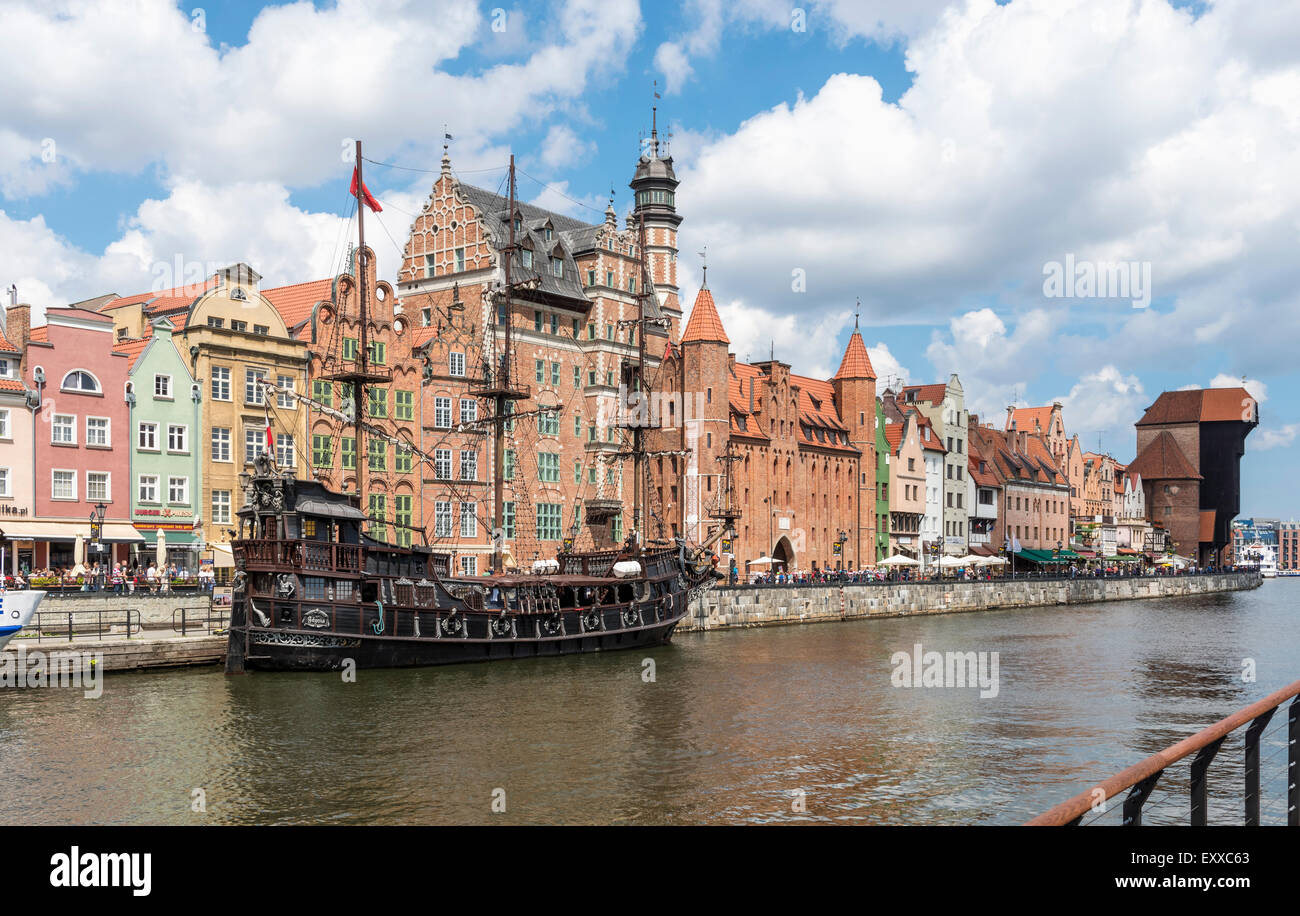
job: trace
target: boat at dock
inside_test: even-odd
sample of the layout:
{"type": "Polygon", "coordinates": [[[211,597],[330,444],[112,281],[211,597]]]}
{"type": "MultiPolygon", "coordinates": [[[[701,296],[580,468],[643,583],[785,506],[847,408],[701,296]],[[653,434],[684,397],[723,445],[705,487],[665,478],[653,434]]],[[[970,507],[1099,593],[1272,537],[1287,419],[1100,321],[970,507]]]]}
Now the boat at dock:
{"type": "Polygon", "coordinates": [[[46,593],[40,590],[10,590],[0,587],[0,649],[3,649],[12,638],[25,627],[29,625],[46,593]]]}
{"type": "MultiPolygon", "coordinates": [[[[363,512],[364,466],[358,461],[356,491],[341,493],[275,465],[271,444],[241,479],[244,500],[231,544],[235,564],[226,670],[327,670],[434,665],[641,648],[668,643],[694,596],[723,578],[713,544],[734,532],[737,517],[729,462],[712,516],[723,523],[701,544],[679,537],[649,536],[649,457],[685,456],[686,452],[648,449],[642,425],[626,423],[625,448],[614,457],[632,462],[633,521],[626,538],[615,537],[612,520],[621,517],[622,501],[601,496],[583,501],[594,549],[575,550],[578,520],[556,555],[518,567],[507,544],[504,489],[506,432],[517,450],[537,417],[557,414],[559,407],[514,410],[530,393],[514,379],[510,321],[489,337],[469,393],[484,402],[486,416],[460,424],[492,431],[493,517],[480,520],[493,535],[491,572],[483,577],[453,573],[453,553],[428,540],[426,531],[363,512]]],[[[327,377],[351,393],[340,409],[261,379],[267,397],[291,398],[354,432],[357,454],[366,455],[365,437],[383,439],[432,464],[434,457],[359,413],[369,386],[384,379],[367,365],[365,269],[358,269],[360,341],[354,367],[327,377]]],[[[664,319],[650,317],[644,301],[656,294],[642,253],[636,356],[624,359],[620,371],[623,389],[639,399],[647,394],[645,331],[664,319]]],[[[510,233],[502,263],[504,280],[491,296],[508,316],[512,293],[537,286],[536,275],[513,280],[514,222],[505,218],[510,233]]],[[[358,197],[360,264],[368,257],[358,197]]],[[[515,208],[514,162],[510,163],[509,211],[515,208]]],[[[358,143],[356,194],[363,194],[358,143]]],[[[512,498],[521,510],[529,500],[517,489],[512,498]]],[[[642,222],[640,252],[645,252],[645,228],[642,222]]]]}

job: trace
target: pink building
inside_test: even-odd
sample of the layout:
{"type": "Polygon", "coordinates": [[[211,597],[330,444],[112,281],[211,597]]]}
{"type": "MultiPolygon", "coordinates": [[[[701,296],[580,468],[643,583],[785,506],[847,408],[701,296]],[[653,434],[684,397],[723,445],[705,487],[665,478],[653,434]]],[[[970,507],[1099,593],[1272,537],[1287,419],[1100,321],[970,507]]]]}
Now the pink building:
{"type": "Polygon", "coordinates": [[[23,381],[40,401],[35,413],[33,453],[34,481],[34,518],[19,530],[4,526],[7,537],[23,536],[30,543],[32,568],[73,566],[76,562],[127,560],[131,543],[142,540],[130,523],[129,440],[129,409],[125,394],[130,362],[125,355],[113,352],[113,319],[86,309],[73,306],[47,309],[45,325],[33,328],[23,346],[23,381]],[[92,546],[90,517],[98,505],[104,506],[104,523],[98,551],[92,546]]]}

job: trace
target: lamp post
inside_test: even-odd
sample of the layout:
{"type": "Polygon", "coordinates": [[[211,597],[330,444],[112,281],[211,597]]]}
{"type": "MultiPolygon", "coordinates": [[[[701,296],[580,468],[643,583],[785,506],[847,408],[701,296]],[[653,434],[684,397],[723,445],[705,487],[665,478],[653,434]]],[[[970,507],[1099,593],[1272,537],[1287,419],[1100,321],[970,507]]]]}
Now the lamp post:
{"type": "MultiPolygon", "coordinates": [[[[90,549],[96,556],[96,560],[102,548],[101,541],[103,524],[107,506],[100,501],[94,507],[89,517],[91,533],[91,540],[90,549]]],[[[96,576],[95,587],[97,591],[100,577],[96,576]]]]}
{"type": "Polygon", "coordinates": [[[844,570],[844,545],[848,539],[848,535],[844,530],[840,529],[837,533],[836,546],[836,553],[839,557],[839,568],[844,570]]]}

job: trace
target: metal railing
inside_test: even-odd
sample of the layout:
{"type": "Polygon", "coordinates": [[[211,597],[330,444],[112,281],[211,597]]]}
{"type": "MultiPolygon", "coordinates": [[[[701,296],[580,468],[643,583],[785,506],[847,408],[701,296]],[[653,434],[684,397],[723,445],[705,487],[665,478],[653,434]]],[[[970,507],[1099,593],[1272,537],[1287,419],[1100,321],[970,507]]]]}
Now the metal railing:
{"type": "MultiPolygon", "coordinates": [[[[46,592],[46,598],[123,597],[154,597],[179,594],[200,594],[209,589],[208,584],[196,577],[179,577],[171,579],[158,579],[151,582],[141,576],[133,583],[123,580],[115,583],[110,575],[97,577],[34,577],[24,582],[23,589],[38,589],[46,592]]],[[[8,588],[17,588],[16,582],[10,577],[8,581],[8,588]]]]}
{"type": "Polygon", "coordinates": [[[46,640],[72,641],[78,639],[102,639],[106,636],[123,636],[129,639],[140,634],[142,627],[141,615],[137,609],[63,609],[55,611],[36,611],[31,623],[18,634],[19,639],[33,639],[39,643],[46,640]]]}
{"type": "Polygon", "coordinates": [[[193,632],[214,634],[225,631],[229,618],[229,609],[209,601],[207,608],[174,608],[172,618],[172,629],[185,637],[193,632]]]}
{"type": "Polygon", "coordinates": [[[1269,763],[1285,750],[1286,820],[1287,826],[1300,826],[1300,681],[1296,681],[1185,739],[1104,780],[1096,786],[1052,808],[1028,822],[1030,826],[1082,825],[1084,816],[1094,812],[1094,822],[1105,812],[1105,802],[1127,790],[1122,810],[1122,826],[1142,825],[1143,808],[1163,774],[1172,766],[1194,754],[1190,766],[1188,822],[1191,826],[1207,826],[1209,808],[1208,773],[1226,738],[1245,725],[1243,780],[1244,825],[1259,826],[1261,807],[1261,738],[1274,715],[1283,704],[1291,700],[1287,711],[1285,747],[1268,757],[1269,763]]]}
{"type": "Polygon", "coordinates": [[[917,575],[907,578],[882,578],[874,576],[860,576],[855,579],[852,574],[842,577],[831,574],[814,580],[775,582],[762,581],[753,583],[719,581],[718,589],[836,587],[849,585],[882,586],[901,584],[918,585],[948,585],[968,583],[1044,582],[1099,581],[1103,580],[1184,578],[1239,574],[1259,574],[1255,569],[1240,569],[1183,571],[1174,573],[1130,572],[1114,572],[1094,575],[1090,573],[1068,574],[1037,572],[994,573],[987,577],[983,576],[953,577],[950,573],[941,577],[937,574],[917,575]]]}

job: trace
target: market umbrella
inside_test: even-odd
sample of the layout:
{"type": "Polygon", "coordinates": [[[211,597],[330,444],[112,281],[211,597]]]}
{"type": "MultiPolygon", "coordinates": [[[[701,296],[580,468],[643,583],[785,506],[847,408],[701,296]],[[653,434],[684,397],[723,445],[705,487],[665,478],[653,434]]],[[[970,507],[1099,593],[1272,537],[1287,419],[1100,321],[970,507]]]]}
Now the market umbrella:
{"type": "Polygon", "coordinates": [[[879,562],[878,566],[889,567],[914,566],[919,566],[919,561],[901,554],[896,554],[888,558],[879,562]]]}

